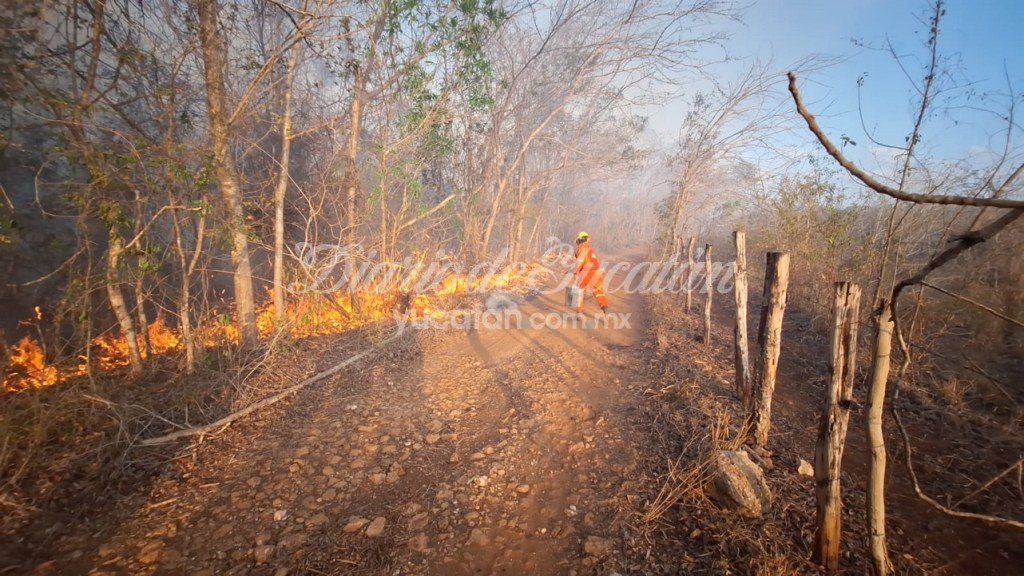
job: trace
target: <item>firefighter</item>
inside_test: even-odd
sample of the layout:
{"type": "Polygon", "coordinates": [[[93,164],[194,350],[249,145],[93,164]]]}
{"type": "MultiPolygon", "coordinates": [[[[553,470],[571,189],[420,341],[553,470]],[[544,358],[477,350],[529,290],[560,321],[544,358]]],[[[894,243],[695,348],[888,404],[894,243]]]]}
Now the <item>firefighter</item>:
{"type": "Polygon", "coordinates": [[[576,260],[575,269],[575,280],[581,292],[575,312],[583,313],[583,298],[588,289],[594,296],[602,312],[607,312],[608,300],[603,289],[604,271],[600,267],[596,252],[589,242],[589,235],[582,231],[577,235],[575,251],[576,260]]]}

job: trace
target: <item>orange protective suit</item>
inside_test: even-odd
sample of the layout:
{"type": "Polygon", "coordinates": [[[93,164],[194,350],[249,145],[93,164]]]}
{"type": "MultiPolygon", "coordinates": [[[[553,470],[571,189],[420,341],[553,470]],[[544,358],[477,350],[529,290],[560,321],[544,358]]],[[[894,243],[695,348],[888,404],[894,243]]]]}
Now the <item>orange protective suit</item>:
{"type": "MultiPolygon", "coordinates": [[[[599,306],[603,311],[608,305],[608,300],[603,288],[604,271],[600,269],[596,252],[590,245],[588,240],[576,245],[576,254],[575,276],[578,286],[583,292],[590,291],[594,296],[599,306]]],[[[583,297],[580,297],[576,312],[583,312],[583,297]]]]}

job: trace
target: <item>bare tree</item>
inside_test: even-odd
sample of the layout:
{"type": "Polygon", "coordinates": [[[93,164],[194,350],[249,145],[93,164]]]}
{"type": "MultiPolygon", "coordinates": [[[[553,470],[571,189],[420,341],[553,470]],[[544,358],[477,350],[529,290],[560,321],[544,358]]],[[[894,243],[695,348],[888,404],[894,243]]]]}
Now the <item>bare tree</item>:
{"type": "Polygon", "coordinates": [[[247,229],[235,162],[230,150],[229,129],[231,118],[227,100],[226,67],[227,48],[220,26],[219,7],[216,0],[192,0],[193,9],[198,13],[200,36],[206,81],[207,109],[215,171],[219,186],[219,193],[227,219],[229,231],[232,240],[231,251],[233,267],[234,295],[239,341],[243,346],[252,347],[259,337],[256,322],[255,299],[247,229]]]}
{"type": "Polygon", "coordinates": [[[287,319],[286,309],[285,264],[285,201],[290,179],[291,147],[293,136],[293,115],[294,77],[303,45],[297,42],[292,46],[283,82],[283,101],[280,124],[281,145],[279,159],[279,172],[274,191],[274,246],[273,281],[275,316],[279,325],[283,325],[287,319]]]}
{"type": "Polygon", "coordinates": [[[696,211],[693,204],[697,193],[714,179],[727,162],[738,159],[741,153],[755,146],[761,149],[772,149],[771,139],[786,128],[780,121],[781,102],[772,86],[769,64],[757,62],[733,83],[724,86],[716,84],[712,92],[695,94],[683,122],[679,137],[679,149],[673,163],[676,174],[676,186],[668,200],[668,210],[663,224],[666,228],[664,255],[682,253],[684,236],[681,226],[688,211],[696,211]]]}
{"type": "MultiPolygon", "coordinates": [[[[886,386],[889,379],[889,350],[893,333],[902,354],[901,379],[910,365],[911,354],[902,329],[898,307],[901,294],[908,287],[921,284],[931,274],[954,261],[958,256],[986,242],[1024,215],[1024,201],[1011,198],[1008,192],[1016,186],[1020,175],[1024,173],[1024,162],[1001,177],[1001,184],[986,187],[987,195],[947,194],[922,194],[903,189],[908,182],[902,178],[898,187],[887,185],[846,158],[841,149],[828,138],[804,103],[796,84],[796,73],[789,72],[789,88],[798,112],[826,152],[848,173],[876,193],[918,206],[929,205],[979,207],[983,209],[1001,209],[1001,214],[983,225],[978,218],[961,233],[953,237],[953,243],[937,253],[914,273],[895,283],[887,298],[882,298],[878,304],[879,316],[868,415],[869,444],[872,451],[872,466],[869,493],[868,521],[871,539],[871,548],[876,574],[886,574],[891,569],[885,540],[884,477],[885,462],[882,417],[886,386]]],[[[942,2],[938,1],[933,5],[928,44],[933,59],[926,77],[926,84],[932,81],[940,19],[944,13],[942,2]]],[[[906,151],[909,163],[929,100],[924,96],[906,151]]],[[[911,448],[906,441],[907,466],[916,491],[927,502],[947,513],[961,515],[925,496],[919,488],[910,463],[911,448]]],[[[1004,525],[1021,526],[1020,522],[972,513],[969,517],[1004,525]]],[[[993,171],[989,181],[996,182],[1003,165],[1001,161],[993,171]]]]}
{"type": "Polygon", "coordinates": [[[686,2],[665,11],[656,1],[599,3],[569,1],[556,3],[551,9],[530,5],[513,15],[496,39],[498,45],[493,56],[496,80],[501,87],[491,106],[467,119],[463,144],[467,193],[461,197],[460,212],[472,242],[470,249],[476,259],[486,256],[504,214],[508,212],[508,227],[517,230],[524,204],[515,194],[541,188],[528,182],[545,182],[545,170],[535,173],[530,170],[533,149],[562,146],[570,169],[589,156],[580,151],[596,133],[579,130],[570,141],[559,136],[562,127],[577,123],[598,127],[633,102],[653,83],[669,81],[672,75],[700,63],[680,56],[720,38],[698,30],[696,24],[704,19],[732,16],[728,5],[717,2],[686,2]],[[515,186],[525,180],[525,189],[515,186]]]}

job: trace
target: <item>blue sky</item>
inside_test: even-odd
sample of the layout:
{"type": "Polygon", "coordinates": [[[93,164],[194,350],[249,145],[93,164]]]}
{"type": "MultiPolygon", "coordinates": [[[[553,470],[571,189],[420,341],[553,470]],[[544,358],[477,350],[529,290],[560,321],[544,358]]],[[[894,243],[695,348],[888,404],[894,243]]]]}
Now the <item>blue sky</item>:
{"type": "MultiPolygon", "coordinates": [[[[857,110],[857,78],[867,73],[861,95],[865,127],[881,141],[900,145],[911,129],[915,111],[913,86],[892,56],[883,50],[887,38],[898,52],[907,56],[903,64],[919,83],[925,63],[929,4],[921,0],[759,0],[744,12],[743,25],[734,27],[728,49],[731,56],[747,60],[770,57],[780,69],[813,54],[839,59],[838,63],[800,78],[800,87],[805,99],[835,142],[845,133],[859,145],[849,153],[867,164],[874,145],[867,138],[857,110]]],[[[957,82],[971,80],[976,94],[970,103],[981,104],[978,95],[989,92],[1002,94],[988,105],[1003,112],[1007,101],[1007,73],[1016,92],[1024,92],[1024,46],[1020,29],[1024,22],[1024,0],[947,0],[939,40],[939,51],[956,61],[957,82]]],[[[929,120],[923,133],[922,150],[937,158],[962,158],[1002,146],[1001,133],[1005,125],[992,115],[956,110],[957,127],[949,117],[938,116],[929,120]]],[[[678,102],[651,116],[679,117],[682,107],[678,102]]],[[[720,77],[724,81],[742,65],[723,66],[720,77]]],[[[963,100],[964,90],[947,93],[963,100]]],[[[780,75],[780,87],[785,87],[785,79],[780,75]]]]}

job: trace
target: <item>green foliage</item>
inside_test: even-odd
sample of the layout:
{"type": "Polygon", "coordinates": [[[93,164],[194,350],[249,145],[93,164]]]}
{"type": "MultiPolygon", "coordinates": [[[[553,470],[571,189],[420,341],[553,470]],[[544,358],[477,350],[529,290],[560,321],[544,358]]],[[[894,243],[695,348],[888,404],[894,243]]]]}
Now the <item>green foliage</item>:
{"type": "Polygon", "coordinates": [[[418,66],[410,71],[404,84],[406,91],[413,102],[413,107],[399,120],[399,131],[404,137],[418,132],[422,134],[421,145],[425,156],[436,157],[444,157],[450,155],[455,145],[450,116],[438,94],[430,89],[428,73],[422,67],[418,66]]]}
{"type": "Polygon", "coordinates": [[[131,45],[126,45],[117,50],[117,58],[122,63],[134,63],[143,59],[145,55],[139,48],[131,45]]]}
{"type": "Polygon", "coordinates": [[[70,246],[70,242],[66,239],[59,237],[52,237],[49,241],[46,247],[47,250],[56,254],[61,254],[66,253],[70,246]]]}
{"type": "Polygon", "coordinates": [[[182,128],[187,132],[191,131],[193,127],[192,117],[191,112],[186,108],[182,108],[179,112],[177,116],[177,121],[181,128],[182,128]]]}
{"type": "Polygon", "coordinates": [[[376,203],[382,197],[383,193],[383,186],[379,183],[372,187],[369,193],[368,198],[371,203],[376,203]]]}
{"type": "Polygon", "coordinates": [[[150,252],[144,252],[139,255],[136,262],[137,271],[141,274],[145,274],[159,271],[160,265],[154,254],[150,252]]]}
{"type": "Polygon", "coordinates": [[[0,211],[0,244],[9,244],[13,243],[21,229],[21,227],[13,214],[10,214],[6,211],[0,211]]]}
{"type": "Polygon", "coordinates": [[[678,224],[674,221],[674,216],[673,205],[679,192],[679,186],[673,186],[673,192],[666,197],[658,201],[654,207],[656,223],[656,245],[662,248],[663,256],[668,256],[668,252],[672,249],[673,228],[678,224]]]}
{"type": "Polygon", "coordinates": [[[92,203],[94,215],[102,221],[108,230],[115,230],[129,227],[131,222],[129,216],[125,213],[123,204],[113,199],[107,198],[99,198],[92,203]]]}

